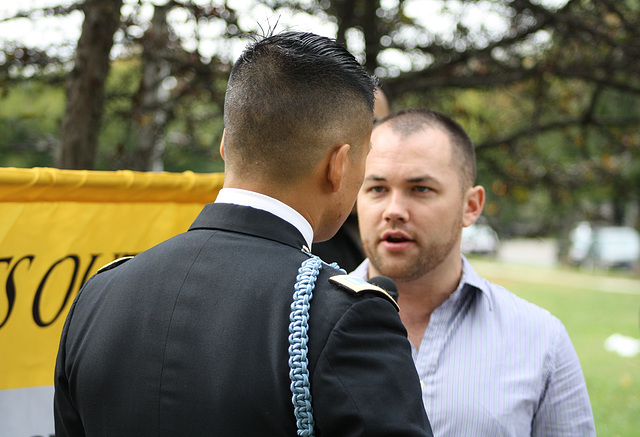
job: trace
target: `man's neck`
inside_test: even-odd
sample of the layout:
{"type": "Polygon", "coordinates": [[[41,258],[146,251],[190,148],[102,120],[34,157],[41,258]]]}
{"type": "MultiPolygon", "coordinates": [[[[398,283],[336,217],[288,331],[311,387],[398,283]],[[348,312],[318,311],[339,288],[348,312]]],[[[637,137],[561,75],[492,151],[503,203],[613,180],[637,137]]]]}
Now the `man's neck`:
{"type": "Polygon", "coordinates": [[[432,271],[413,281],[397,281],[399,295],[398,302],[401,320],[407,330],[409,339],[418,350],[433,311],[445,302],[457,288],[462,274],[462,265],[460,255],[458,254],[456,263],[454,258],[447,264],[442,264],[432,271]]]}

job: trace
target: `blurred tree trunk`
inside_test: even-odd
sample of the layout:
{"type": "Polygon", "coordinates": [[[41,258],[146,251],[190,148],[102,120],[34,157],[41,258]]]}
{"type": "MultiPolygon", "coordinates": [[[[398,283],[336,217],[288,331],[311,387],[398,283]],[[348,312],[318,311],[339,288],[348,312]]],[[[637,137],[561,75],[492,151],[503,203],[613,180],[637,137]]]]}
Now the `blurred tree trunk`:
{"type": "Polygon", "coordinates": [[[381,36],[382,36],[378,30],[378,17],[375,15],[380,6],[380,0],[365,0],[365,9],[361,23],[365,38],[365,67],[370,74],[374,74],[377,66],[377,56],[381,49],[380,40],[381,36]]]}
{"type": "Polygon", "coordinates": [[[75,64],[67,82],[67,108],[62,122],[60,147],[58,151],[57,164],[58,168],[77,169],[90,169],[94,167],[97,144],[97,138],[104,107],[105,94],[104,90],[106,78],[110,67],[109,56],[113,43],[113,37],[120,23],[120,11],[123,0],[86,0],[83,6],[85,17],[80,38],[76,49],[75,64]]]}
{"type": "Polygon", "coordinates": [[[170,98],[170,92],[163,86],[163,82],[171,73],[171,66],[169,60],[169,48],[170,44],[167,17],[168,12],[173,6],[170,2],[167,6],[154,6],[154,13],[149,30],[145,34],[142,44],[143,48],[142,58],[143,68],[141,85],[135,100],[136,105],[133,122],[137,128],[137,146],[133,166],[138,171],[163,171],[162,154],[164,147],[164,139],[165,127],[168,121],[168,110],[167,105],[170,98]]]}

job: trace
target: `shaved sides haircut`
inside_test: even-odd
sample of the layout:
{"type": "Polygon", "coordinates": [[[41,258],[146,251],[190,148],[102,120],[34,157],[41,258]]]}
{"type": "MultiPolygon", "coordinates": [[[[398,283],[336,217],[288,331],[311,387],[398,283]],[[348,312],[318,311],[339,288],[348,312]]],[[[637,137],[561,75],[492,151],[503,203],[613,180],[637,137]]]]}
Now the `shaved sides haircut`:
{"type": "Polygon", "coordinates": [[[428,127],[440,129],[448,135],[453,151],[452,156],[457,162],[459,170],[459,176],[462,189],[465,190],[475,184],[476,176],[476,156],[474,146],[469,136],[459,123],[442,113],[424,108],[412,108],[397,111],[377,121],[376,126],[389,122],[392,131],[403,139],[428,127]]]}
{"type": "Polygon", "coordinates": [[[370,133],[373,120],[374,89],[377,83],[344,47],[331,39],[310,33],[285,32],[267,37],[248,46],[234,65],[229,79],[224,108],[225,140],[225,161],[236,171],[250,172],[258,177],[266,177],[277,183],[295,182],[313,169],[333,147],[349,143],[356,154],[370,133]]]}

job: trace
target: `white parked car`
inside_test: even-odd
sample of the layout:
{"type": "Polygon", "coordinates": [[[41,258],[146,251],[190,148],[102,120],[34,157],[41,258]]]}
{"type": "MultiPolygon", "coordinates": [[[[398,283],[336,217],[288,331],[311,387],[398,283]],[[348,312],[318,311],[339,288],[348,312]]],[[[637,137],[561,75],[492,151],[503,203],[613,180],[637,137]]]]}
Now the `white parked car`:
{"type": "Polygon", "coordinates": [[[606,268],[614,268],[618,267],[633,268],[640,260],[640,234],[633,227],[621,226],[590,227],[588,231],[585,223],[580,223],[571,234],[571,246],[569,252],[570,261],[575,264],[606,268]]]}
{"type": "Polygon", "coordinates": [[[468,254],[496,255],[499,247],[499,238],[496,232],[487,224],[483,222],[477,222],[467,227],[463,228],[462,232],[461,249],[463,253],[468,254]]]}

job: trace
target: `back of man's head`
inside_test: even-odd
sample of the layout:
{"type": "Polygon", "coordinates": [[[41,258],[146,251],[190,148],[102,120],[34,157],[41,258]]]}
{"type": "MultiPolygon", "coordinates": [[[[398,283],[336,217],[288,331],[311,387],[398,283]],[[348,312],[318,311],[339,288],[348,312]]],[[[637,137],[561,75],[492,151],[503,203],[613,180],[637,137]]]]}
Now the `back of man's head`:
{"type": "Polygon", "coordinates": [[[356,148],[362,145],[370,133],[372,121],[375,82],[346,49],[331,39],[308,33],[286,32],[267,37],[248,46],[232,68],[225,100],[224,114],[225,132],[225,162],[228,170],[283,184],[296,182],[315,167],[331,148],[346,143],[356,148]]]}
{"type": "Polygon", "coordinates": [[[411,108],[397,111],[377,121],[375,126],[379,126],[384,123],[388,123],[393,131],[403,139],[426,128],[440,129],[448,135],[452,148],[452,156],[459,168],[461,186],[463,190],[473,185],[476,178],[476,158],[475,149],[469,136],[462,126],[450,117],[440,112],[424,108],[411,108]]]}

